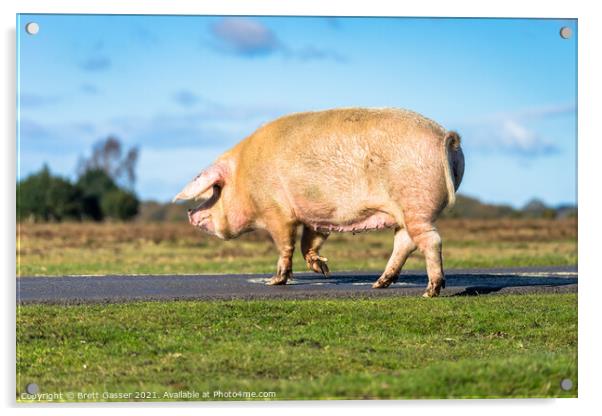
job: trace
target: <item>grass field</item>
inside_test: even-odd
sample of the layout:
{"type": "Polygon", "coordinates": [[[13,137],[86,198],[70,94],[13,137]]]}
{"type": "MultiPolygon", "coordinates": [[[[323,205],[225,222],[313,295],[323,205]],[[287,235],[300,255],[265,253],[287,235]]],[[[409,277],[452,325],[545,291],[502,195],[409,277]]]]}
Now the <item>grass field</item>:
{"type": "MultiPolygon", "coordinates": [[[[577,298],[576,294],[504,295],[470,297],[283,300],[146,302],[94,305],[19,305],[17,317],[17,400],[28,401],[23,395],[27,383],[37,383],[41,393],[63,393],[62,401],[145,400],[183,400],[178,392],[194,390],[202,395],[194,400],[241,400],[236,396],[215,396],[215,392],[274,392],[268,400],[309,399],[512,397],[577,397],[577,298]],[[560,381],[569,377],[575,385],[569,392],[560,389],[560,381]],[[126,396],[103,397],[104,392],[126,396]]],[[[17,249],[19,275],[170,273],[272,273],[278,256],[266,234],[252,233],[238,240],[225,242],[205,236],[186,224],[20,224],[17,249]]],[[[558,220],[446,220],[440,222],[446,267],[479,267],[577,265],[576,219],[558,220]]],[[[333,234],[321,253],[329,258],[331,270],[382,270],[393,246],[391,231],[356,235],[333,234]]],[[[405,268],[415,269],[424,267],[421,255],[415,254],[405,268]]],[[[306,270],[298,252],[295,259],[297,271],[306,270]]]]}
{"type": "MultiPolygon", "coordinates": [[[[19,275],[104,274],[233,273],[273,273],[278,254],[266,233],[252,233],[235,240],[224,241],[205,235],[186,223],[153,224],[29,224],[19,224],[17,254],[19,275]]],[[[554,220],[449,220],[440,221],[439,226],[444,243],[444,264],[446,268],[573,265],[577,265],[577,230],[576,219],[554,220]]],[[[348,234],[333,234],[324,245],[322,254],[327,257],[331,271],[362,270],[382,270],[391,254],[393,239],[391,230],[354,235],[348,234]]],[[[407,262],[405,269],[424,269],[422,254],[417,252],[407,262]]],[[[305,271],[306,267],[297,248],[294,260],[295,270],[305,271]]]]}
{"type": "Polygon", "coordinates": [[[274,399],[500,397],[576,397],[576,386],[570,391],[560,390],[561,379],[568,378],[577,382],[577,320],[576,295],[507,295],[488,297],[425,299],[417,298],[390,298],[374,300],[308,300],[300,301],[158,302],[77,306],[29,306],[20,308],[17,327],[18,355],[18,393],[23,392],[27,383],[36,382],[42,392],[150,392],[150,399],[164,399],[164,393],[183,390],[208,391],[213,398],[214,391],[267,391],[276,393],[274,399]]]}

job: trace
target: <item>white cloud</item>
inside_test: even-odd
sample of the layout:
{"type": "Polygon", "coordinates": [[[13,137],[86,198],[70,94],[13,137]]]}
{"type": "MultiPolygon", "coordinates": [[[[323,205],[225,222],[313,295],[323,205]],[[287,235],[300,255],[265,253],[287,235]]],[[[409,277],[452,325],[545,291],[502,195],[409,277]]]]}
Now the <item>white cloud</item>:
{"type": "Polygon", "coordinates": [[[244,17],[227,17],[220,20],[211,27],[212,33],[218,44],[217,49],[244,57],[251,58],[270,55],[278,53],[287,58],[294,58],[302,61],[323,60],[332,60],[338,62],[346,62],[348,58],[333,50],[320,48],[314,45],[307,45],[299,49],[291,47],[280,40],[274,32],[258,20],[244,17]]]}
{"type": "Polygon", "coordinates": [[[518,111],[494,114],[477,120],[461,123],[459,129],[466,145],[478,151],[491,152],[502,152],[523,157],[538,157],[557,153],[561,150],[554,141],[543,135],[532,125],[536,122],[545,119],[573,114],[575,113],[575,106],[571,104],[550,105],[526,108],[518,111]]]}
{"type": "Polygon", "coordinates": [[[570,114],[574,114],[576,110],[575,105],[571,103],[567,103],[563,104],[555,104],[538,106],[524,109],[520,111],[515,113],[510,113],[514,118],[524,120],[531,120],[565,115],[570,114]]]}
{"type": "Polygon", "coordinates": [[[512,119],[507,119],[501,123],[500,130],[497,135],[503,147],[509,151],[526,155],[535,155],[553,153],[558,150],[554,143],[547,139],[541,137],[534,131],[521,124],[518,120],[512,119]]]}
{"type": "Polygon", "coordinates": [[[222,19],[212,27],[212,32],[221,41],[221,46],[231,51],[242,55],[249,56],[267,55],[276,51],[280,48],[279,42],[273,32],[259,21],[247,18],[235,17],[228,17],[222,19]]]}

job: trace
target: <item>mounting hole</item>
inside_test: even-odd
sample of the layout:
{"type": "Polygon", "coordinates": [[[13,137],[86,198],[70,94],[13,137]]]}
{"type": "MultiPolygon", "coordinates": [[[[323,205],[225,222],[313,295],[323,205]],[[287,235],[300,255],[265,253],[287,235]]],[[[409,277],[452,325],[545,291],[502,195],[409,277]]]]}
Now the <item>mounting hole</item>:
{"type": "Polygon", "coordinates": [[[39,392],[39,388],[37,384],[35,383],[28,383],[26,387],[26,392],[31,395],[37,394],[39,392]]]}
{"type": "Polygon", "coordinates": [[[573,385],[573,384],[572,380],[567,378],[568,379],[563,379],[560,384],[562,390],[568,391],[572,389],[573,385]]]}
{"type": "Polygon", "coordinates": [[[36,35],[39,31],[39,24],[38,24],[35,22],[30,22],[26,24],[25,28],[26,32],[30,35],[36,35]]]}
{"type": "Polygon", "coordinates": [[[572,29],[569,27],[565,27],[567,26],[560,28],[560,36],[564,39],[569,39],[572,35],[572,29]]]}

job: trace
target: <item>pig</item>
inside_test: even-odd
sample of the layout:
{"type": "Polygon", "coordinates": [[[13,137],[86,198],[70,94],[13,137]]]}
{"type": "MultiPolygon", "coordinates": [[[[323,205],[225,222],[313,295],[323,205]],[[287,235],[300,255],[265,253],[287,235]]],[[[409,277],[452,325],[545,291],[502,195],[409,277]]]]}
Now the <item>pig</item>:
{"type": "Polygon", "coordinates": [[[221,156],[210,166],[202,171],[176,195],[173,201],[197,199],[201,201],[199,206],[188,211],[189,222],[194,226],[221,239],[231,239],[251,230],[264,229],[270,234],[279,253],[276,273],[266,284],[282,285],[292,278],[292,258],[298,229],[302,227],[301,250],[309,270],[329,276],[328,260],[320,254],[320,249],[331,232],[356,232],[389,228],[394,230],[393,250],[384,271],[372,288],[386,288],[397,279],[408,256],[418,248],[425,256],[428,280],[424,297],[437,297],[445,284],[442,262],[442,241],[434,222],[445,208],[454,206],[456,192],[464,175],[464,158],[458,134],[415,112],[399,109],[345,108],[289,114],[265,124],[221,156]]]}

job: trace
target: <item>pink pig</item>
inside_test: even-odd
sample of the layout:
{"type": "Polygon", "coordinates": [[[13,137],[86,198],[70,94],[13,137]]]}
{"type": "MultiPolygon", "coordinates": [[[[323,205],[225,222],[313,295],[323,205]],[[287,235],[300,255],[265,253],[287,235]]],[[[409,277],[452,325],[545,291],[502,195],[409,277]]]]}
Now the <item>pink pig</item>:
{"type": "Polygon", "coordinates": [[[280,254],[276,274],[268,281],[270,285],[285,284],[292,275],[292,259],[298,226],[302,224],[301,250],[309,269],[328,276],[327,259],[320,256],[319,251],[330,232],[351,232],[387,228],[394,228],[394,248],[385,270],[372,287],[385,288],[396,280],[408,256],[417,248],[424,252],[429,282],[424,296],[437,296],[445,285],[441,253],[442,242],[434,222],[444,208],[453,206],[464,171],[464,158],[459,135],[416,113],[407,110],[350,108],[290,114],[266,124],[217,159],[214,164],[200,172],[173,200],[201,199],[202,204],[188,212],[189,221],[194,226],[223,239],[230,239],[255,229],[264,229],[269,232],[280,254]]]}

